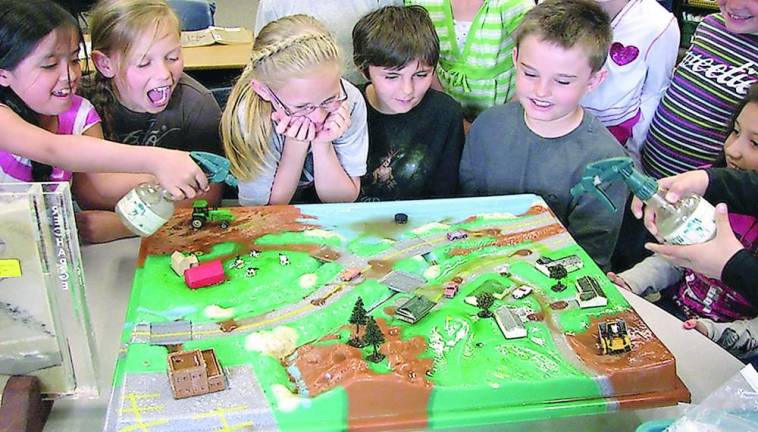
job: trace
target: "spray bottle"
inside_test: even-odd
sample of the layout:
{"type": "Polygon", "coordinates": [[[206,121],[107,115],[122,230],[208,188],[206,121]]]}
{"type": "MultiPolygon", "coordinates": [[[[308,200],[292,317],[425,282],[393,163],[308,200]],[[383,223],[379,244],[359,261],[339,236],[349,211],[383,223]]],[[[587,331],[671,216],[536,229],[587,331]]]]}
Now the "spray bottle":
{"type": "MultiPolygon", "coordinates": [[[[171,194],[156,183],[141,183],[120,199],[116,206],[115,210],[126,227],[135,234],[142,236],[148,236],[152,234],[167,222],[174,213],[175,208],[171,194]]],[[[236,188],[238,181],[229,172],[229,161],[221,156],[206,152],[193,151],[189,154],[207,174],[209,182],[219,183],[223,182],[236,188]]]]}
{"type": "Polygon", "coordinates": [[[684,245],[706,242],[715,236],[716,231],[715,216],[715,208],[699,195],[691,194],[686,195],[677,202],[672,204],[665,199],[665,192],[660,190],[656,181],[635,169],[632,159],[624,157],[606,159],[591,163],[586,166],[582,180],[569,190],[574,198],[587,191],[600,199],[613,211],[618,211],[601,188],[602,184],[620,180],[625,182],[633,194],[646,203],[646,205],[654,210],[658,234],[666,243],[684,245]]]}

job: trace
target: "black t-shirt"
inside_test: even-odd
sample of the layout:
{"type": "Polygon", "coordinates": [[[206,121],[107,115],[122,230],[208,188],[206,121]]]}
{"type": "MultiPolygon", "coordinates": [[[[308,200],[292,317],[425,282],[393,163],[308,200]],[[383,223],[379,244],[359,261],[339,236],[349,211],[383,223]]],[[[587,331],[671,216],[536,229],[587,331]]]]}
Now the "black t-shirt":
{"type": "Polygon", "coordinates": [[[219,129],[221,113],[220,107],[208,89],[184,73],[178,83],[165,110],[156,114],[134,112],[118,103],[113,112],[113,124],[109,125],[115,135],[115,140],[125,144],[154,146],[187,151],[204,151],[223,155],[219,129]]]}
{"type": "Polygon", "coordinates": [[[449,197],[455,193],[458,181],[458,168],[464,142],[463,113],[460,104],[444,93],[429,89],[420,103],[407,113],[391,115],[383,114],[372,107],[366,97],[366,84],[358,87],[366,100],[369,137],[369,148],[366,175],[361,178],[361,193],[357,201],[382,201],[449,197]]]}

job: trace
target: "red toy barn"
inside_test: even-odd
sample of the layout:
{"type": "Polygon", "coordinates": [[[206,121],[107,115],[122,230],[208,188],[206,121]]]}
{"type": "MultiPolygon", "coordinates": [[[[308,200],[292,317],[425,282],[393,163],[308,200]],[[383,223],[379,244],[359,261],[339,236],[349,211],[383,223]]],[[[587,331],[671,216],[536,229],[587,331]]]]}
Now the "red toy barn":
{"type": "Polygon", "coordinates": [[[218,284],[225,281],[226,278],[221,260],[214,260],[208,262],[202,263],[188,269],[184,272],[184,277],[186,285],[191,289],[196,289],[213,285],[218,284]]]}

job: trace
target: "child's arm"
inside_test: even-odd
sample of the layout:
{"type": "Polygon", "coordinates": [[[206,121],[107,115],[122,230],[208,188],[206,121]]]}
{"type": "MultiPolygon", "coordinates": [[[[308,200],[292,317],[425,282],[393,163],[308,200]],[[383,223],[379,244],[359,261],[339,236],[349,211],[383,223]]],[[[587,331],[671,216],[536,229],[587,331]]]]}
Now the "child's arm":
{"type": "Polygon", "coordinates": [[[281,158],[278,164],[271,188],[268,204],[274,205],[281,204],[286,205],[290,202],[297,188],[301,176],[309,145],[309,142],[290,137],[285,137],[281,158]]]}
{"type": "Polygon", "coordinates": [[[77,172],[100,171],[153,173],[163,187],[176,197],[194,197],[197,189],[204,190],[207,186],[207,180],[203,172],[190,157],[188,153],[151,147],[138,147],[113,143],[83,135],[56,135],[26,122],[9,109],[0,107],[0,122],[3,132],[0,136],[0,149],[33,160],[77,172]]]}
{"type": "Polygon", "coordinates": [[[682,279],[682,270],[657,255],[653,255],[648,257],[630,269],[616,275],[628,285],[630,290],[636,294],[642,296],[661,291],[682,279]]]}
{"type": "Polygon", "coordinates": [[[314,167],[314,181],[317,194],[322,202],[351,202],[355,201],[360,191],[360,176],[366,173],[366,162],[368,150],[368,136],[365,106],[362,97],[351,114],[349,110],[347,101],[335,112],[330,114],[325,123],[322,131],[318,133],[312,144],[314,167]],[[356,117],[355,123],[351,120],[356,117]]]}
{"type": "Polygon", "coordinates": [[[669,84],[676,62],[680,38],[679,28],[675,18],[671,17],[669,24],[655,39],[646,54],[645,61],[649,65],[642,89],[640,106],[641,116],[640,120],[633,128],[632,136],[627,145],[632,153],[639,156],[651,122],[660,101],[669,84]]]}
{"type": "MultiPolygon", "coordinates": [[[[593,259],[601,269],[608,272],[610,264],[610,258],[615,246],[620,228],[623,215],[622,211],[610,212],[601,201],[585,194],[576,199],[572,200],[567,217],[567,228],[575,240],[593,259]]],[[[619,210],[626,205],[627,194],[625,186],[621,181],[609,186],[604,192],[619,210]]]]}

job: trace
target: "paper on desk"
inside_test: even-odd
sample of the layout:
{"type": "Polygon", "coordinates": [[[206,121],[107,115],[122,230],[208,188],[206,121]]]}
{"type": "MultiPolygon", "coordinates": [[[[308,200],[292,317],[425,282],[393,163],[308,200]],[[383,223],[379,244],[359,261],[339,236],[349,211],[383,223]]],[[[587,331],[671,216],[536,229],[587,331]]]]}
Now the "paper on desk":
{"type": "Polygon", "coordinates": [[[181,35],[181,43],[182,47],[187,47],[206,46],[216,44],[237,44],[252,43],[253,39],[252,32],[244,28],[236,27],[218,27],[212,26],[205,29],[196,31],[184,31],[181,35]]]}

